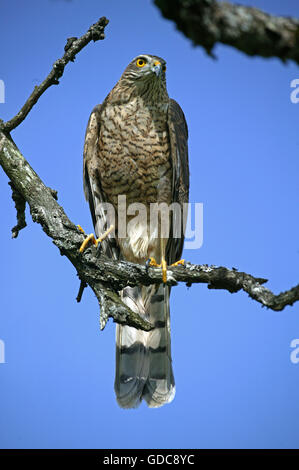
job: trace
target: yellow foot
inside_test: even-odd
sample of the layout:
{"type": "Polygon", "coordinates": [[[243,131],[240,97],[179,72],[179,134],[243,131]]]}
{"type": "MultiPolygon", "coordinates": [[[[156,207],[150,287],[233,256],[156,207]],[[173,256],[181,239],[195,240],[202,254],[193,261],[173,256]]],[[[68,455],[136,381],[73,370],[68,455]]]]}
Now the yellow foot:
{"type": "Polygon", "coordinates": [[[166,283],[167,281],[167,265],[166,261],[164,257],[162,257],[162,261],[161,264],[158,264],[155,259],[151,257],[148,265],[150,266],[157,267],[161,267],[162,269],[162,277],[163,283],[166,283]]]}
{"type": "Polygon", "coordinates": [[[161,264],[158,264],[154,258],[152,257],[149,258],[148,266],[159,267],[161,267],[161,264]]]}
{"type": "Polygon", "coordinates": [[[94,235],[94,234],[87,235],[80,225],[77,225],[78,229],[86,236],[85,240],[84,240],[79,249],[79,250],[81,253],[86,249],[87,245],[91,242],[97,247],[99,243],[101,243],[109,234],[114,228],[114,227],[112,224],[105,233],[100,237],[96,239],[94,235]]]}
{"type": "Polygon", "coordinates": [[[185,261],[186,260],[182,259],[170,265],[172,267],[174,267],[180,265],[184,265],[185,261]]]}
{"type": "MultiPolygon", "coordinates": [[[[164,257],[162,257],[162,261],[161,264],[158,264],[154,258],[152,256],[149,260],[148,266],[158,267],[162,268],[162,275],[163,283],[166,283],[167,281],[167,265],[166,261],[164,257]]],[[[180,265],[184,265],[185,261],[186,260],[182,259],[170,265],[170,267],[174,267],[180,265]]]]}

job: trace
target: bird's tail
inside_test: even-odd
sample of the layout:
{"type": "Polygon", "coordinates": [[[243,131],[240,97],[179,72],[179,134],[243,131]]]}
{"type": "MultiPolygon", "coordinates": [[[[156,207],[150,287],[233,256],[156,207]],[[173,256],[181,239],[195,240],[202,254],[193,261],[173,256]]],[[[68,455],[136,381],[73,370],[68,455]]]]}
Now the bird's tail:
{"type": "Polygon", "coordinates": [[[136,408],[144,398],[149,407],[158,407],[171,402],[175,394],[175,386],[172,368],[170,336],[169,297],[169,286],[160,285],[160,286],[125,288],[122,293],[122,301],[140,315],[156,326],[150,333],[127,326],[117,325],[116,330],[116,365],[115,390],[118,403],[122,408],[136,408]]]}

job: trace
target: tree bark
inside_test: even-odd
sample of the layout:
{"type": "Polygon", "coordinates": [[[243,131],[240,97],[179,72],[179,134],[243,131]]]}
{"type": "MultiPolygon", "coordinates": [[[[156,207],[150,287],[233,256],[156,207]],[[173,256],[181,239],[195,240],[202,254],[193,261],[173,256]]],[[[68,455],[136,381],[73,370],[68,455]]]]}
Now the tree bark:
{"type": "Polygon", "coordinates": [[[243,6],[214,0],[154,0],[155,5],[161,10],[164,17],[175,22],[176,26],[188,38],[192,40],[193,44],[203,46],[210,55],[215,45],[219,42],[233,47],[251,56],[272,57],[279,57],[282,61],[291,60],[299,64],[299,19],[293,18],[272,16],[256,8],[243,6]]]}

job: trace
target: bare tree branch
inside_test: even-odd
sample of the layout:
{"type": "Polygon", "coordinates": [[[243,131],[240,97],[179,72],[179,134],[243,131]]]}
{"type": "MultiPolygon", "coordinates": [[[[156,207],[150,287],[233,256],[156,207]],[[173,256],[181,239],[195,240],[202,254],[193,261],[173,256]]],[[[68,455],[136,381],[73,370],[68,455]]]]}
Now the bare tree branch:
{"type": "Polygon", "coordinates": [[[214,0],[154,0],[154,2],[161,11],[164,17],[174,21],[178,29],[183,32],[185,36],[192,40],[194,44],[203,46],[210,55],[214,45],[218,42],[232,46],[251,56],[258,55],[264,57],[277,57],[284,61],[290,59],[299,64],[299,19],[293,18],[272,16],[258,9],[214,0]]]}
{"type": "MultiPolygon", "coordinates": [[[[147,331],[151,330],[153,326],[127,307],[121,300],[118,293],[127,286],[158,284],[162,283],[162,274],[160,269],[140,265],[122,261],[114,261],[102,255],[93,247],[88,248],[82,255],[78,250],[83,241],[84,236],[68,218],[63,209],[57,202],[57,192],[46,186],[25,159],[11,138],[8,131],[16,127],[21,123],[45,90],[56,81],[53,77],[52,72],[42,84],[40,89],[34,91],[18,114],[7,123],[0,122],[0,163],[3,169],[10,179],[12,188],[15,196],[18,220],[18,224],[14,230],[17,234],[24,222],[25,201],[28,203],[33,221],[39,223],[45,232],[59,249],[61,254],[66,256],[74,266],[81,282],[77,300],[81,298],[85,285],[89,285],[95,294],[101,307],[101,327],[103,329],[109,317],[118,323],[130,325],[147,331]]],[[[263,286],[267,279],[256,278],[251,275],[222,267],[202,265],[198,266],[188,263],[183,267],[169,268],[167,272],[167,283],[174,286],[179,282],[185,282],[189,287],[193,283],[206,283],[210,289],[224,289],[232,293],[242,290],[248,293],[251,298],[276,311],[299,300],[299,286],[278,295],[274,294],[263,286]]],[[[75,54],[92,39],[92,35],[87,37],[90,32],[96,30],[96,38],[101,39],[98,27],[104,28],[108,21],[102,17],[81,39],[70,38],[66,47],[67,51],[73,51],[70,56],[64,57],[65,62],[59,73],[60,78],[66,63],[74,58],[75,54]]]]}
{"type": "Polygon", "coordinates": [[[39,86],[35,86],[34,90],[17,115],[7,122],[1,125],[3,131],[10,132],[20,124],[26,117],[41,96],[50,86],[59,84],[59,79],[63,74],[65,66],[71,61],[74,61],[76,54],[82,50],[91,40],[95,41],[105,39],[104,30],[109,21],[104,17],[102,17],[93,25],[89,29],[86,34],[85,34],[78,39],[76,38],[68,38],[65,48],[65,53],[62,58],[58,59],[54,64],[52,70],[43,82],[39,86]]]}
{"type": "Polygon", "coordinates": [[[33,221],[40,224],[47,235],[51,237],[54,243],[60,250],[61,254],[67,256],[76,269],[80,279],[88,283],[94,292],[99,302],[102,303],[101,326],[104,327],[105,321],[111,316],[116,321],[147,330],[151,330],[151,324],[144,320],[137,314],[128,309],[121,301],[117,293],[119,289],[116,281],[110,286],[109,279],[105,279],[95,275],[94,266],[90,267],[85,257],[79,253],[79,248],[84,239],[83,235],[67,217],[62,207],[57,203],[51,189],[45,186],[41,180],[21,154],[11,138],[6,137],[4,133],[0,131],[0,163],[16,189],[29,205],[33,221]]]}
{"type": "MultiPolygon", "coordinates": [[[[51,237],[54,243],[60,250],[61,254],[67,256],[76,269],[80,279],[88,284],[92,289],[100,302],[105,301],[103,323],[110,315],[115,321],[148,330],[152,327],[135,313],[129,310],[120,300],[117,292],[127,286],[158,284],[162,283],[162,270],[122,261],[113,261],[104,256],[99,256],[97,251],[93,246],[80,255],[79,248],[85,236],[78,229],[67,217],[63,209],[54,198],[50,188],[46,187],[21,154],[13,142],[0,132],[0,163],[6,173],[13,182],[17,190],[29,204],[32,217],[34,221],[40,223],[46,234],[51,237]]],[[[299,300],[299,286],[278,295],[274,294],[263,286],[266,280],[233,269],[204,265],[198,266],[187,263],[185,267],[169,267],[167,273],[168,285],[175,285],[179,282],[184,282],[189,286],[193,283],[206,283],[210,289],[223,289],[233,293],[243,290],[248,293],[251,298],[272,309],[277,311],[299,300]]]]}

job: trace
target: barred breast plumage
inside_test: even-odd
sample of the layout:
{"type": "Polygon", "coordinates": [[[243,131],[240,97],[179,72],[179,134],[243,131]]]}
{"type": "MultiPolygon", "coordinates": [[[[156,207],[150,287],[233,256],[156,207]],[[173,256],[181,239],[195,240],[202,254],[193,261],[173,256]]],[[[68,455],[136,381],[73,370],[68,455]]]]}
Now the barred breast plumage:
{"type": "Polygon", "coordinates": [[[100,167],[102,187],[112,201],[117,204],[116,195],[121,194],[126,194],[129,203],[137,201],[147,204],[147,203],[161,201],[171,203],[171,169],[169,139],[167,124],[167,104],[157,104],[150,107],[146,107],[139,96],[125,104],[109,104],[105,107],[102,118],[102,125],[99,138],[99,149],[101,154],[100,167]]]}

